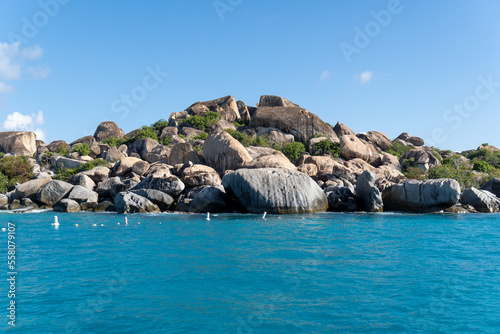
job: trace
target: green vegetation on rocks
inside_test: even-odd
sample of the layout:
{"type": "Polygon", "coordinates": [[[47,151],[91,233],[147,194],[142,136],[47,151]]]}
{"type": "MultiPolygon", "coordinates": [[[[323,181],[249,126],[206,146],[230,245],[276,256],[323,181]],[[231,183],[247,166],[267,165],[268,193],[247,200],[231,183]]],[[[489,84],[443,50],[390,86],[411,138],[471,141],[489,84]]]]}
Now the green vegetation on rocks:
{"type": "Polygon", "coordinates": [[[341,154],[340,144],[338,143],[334,143],[329,139],[325,139],[313,145],[313,149],[314,155],[321,155],[326,154],[339,158],[341,154]]]}
{"type": "Polygon", "coordinates": [[[100,166],[109,167],[109,163],[105,160],[101,159],[94,159],[94,160],[87,162],[79,167],[78,168],[70,169],[60,169],[56,172],[58,173],[52,177],[54,179],[63,181],[67,181],[74,175],[80,172],[84,171],[91,170],[96,167],[100,166]]]}
{"type": "Polygon", "coordinates": [[[403,155],[408,151],[414,148],[415,147],[410,146],[406,146],[401,143],[397,141],[393,141],[391,146],[385,151],[388,153],[397,156],[399,159],[403,155]]]}
{"type": "Polygon", "coordinates": [[[89,145],[86,143],[82,143],[80,144],[76,144],[72,150],[72,152],[76,152],[80,154],[80,156],[88,156],[91,152],[89,145]]]}
{"type": "MultiPolygon", "coordinates": [[[[301,142],[293,142],[291,143],[287,143],[282,145],[279,149],[293,164],[300,157],[303,152],[305,152],[305,147],[303,143],[301,142]]],[[[272,147],[275,148],[277,147],[272,147]]]]}
{"type": "Polygon", "coordinates": [[[264,138],[258,136],[254,137],[248,135],[239,131],[230,129],[226,129],[225,131],[231,135],[231,136],[237,140],[243,145],[247,147],[250,146],[258,146],[267,147],[271,146],[269,142],[269,141],[264,138]]]}
{"type": "Polygon", "coordinates": [[[218,113],[214,112],[207,112],[201,115],[195,115],[188,117],[181,122],[192,125],[193,127],[203,131],[209,126],[213,123],[217,123],[220,119],[220,117],[218,113]]]}
{"type": "Polygon", "coordinates": [[[13,187],[17,183],[23,183],[33,178],[33,176],[31,172],[32,168],[31,164],[28,161],[28,157],[22,156],[14,157],[10,156],[0,158],[0,192],[3,193],[7,192],[9,188],[13,187]]]}

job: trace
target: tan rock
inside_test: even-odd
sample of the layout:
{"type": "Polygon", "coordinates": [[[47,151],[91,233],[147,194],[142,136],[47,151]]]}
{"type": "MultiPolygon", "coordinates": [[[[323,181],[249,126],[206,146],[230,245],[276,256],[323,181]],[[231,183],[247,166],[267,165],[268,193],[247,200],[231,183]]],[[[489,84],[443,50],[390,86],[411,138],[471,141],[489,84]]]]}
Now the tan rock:
{"type": "Polygon", "coordinates": [[[253,160],[244,146],[225,131],[217,131],[219,132],[214,132],[209,136],[205,142],[203,151],[205,159],[208,165],[214,168],[219,174],[223,175],[227,169],[234,170],[242,167],[253,160]]]}

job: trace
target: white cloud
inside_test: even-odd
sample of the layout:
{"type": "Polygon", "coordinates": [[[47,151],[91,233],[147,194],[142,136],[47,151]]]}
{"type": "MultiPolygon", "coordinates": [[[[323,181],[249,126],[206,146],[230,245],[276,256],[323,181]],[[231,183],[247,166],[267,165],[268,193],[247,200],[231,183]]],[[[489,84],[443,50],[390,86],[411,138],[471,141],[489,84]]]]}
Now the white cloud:
{"type": "Polygon", "coordinates": [[[10,94],[14,92],[14,87],[11,85],[9,85],[4,82],[1,82],[0,80],[0,94],[10,94]]]}
{"type": "Polygon", "coordinates": [[[25,48],[22,49],[20,55],[22,59],[27,60],[31,60],[41,58],[43,55],[43,49],[37,45],[38,46],[36,46],[25,48]]]}
{"type": "Polygon", "coordinates": [[[331,77],[331,72],[327,70],[323,71],[320,77],[319,81],[320,83],[323,82],[329,81],[331,77]]]}
{"type": "Polygon", "coordinates": [[[37,138],[42,140],[45,136],[45,131],[38,127],[45,123],[43,112],[44,111],[40,111],[36,114],[26,115],[17,112],[7,115],[6,119],[3,123],[3,127],[5,130],[16,131],[32,131],[37,134],[37,138]]]}
{"type": "Polygon", "coordinates": [[[32,78],[37,79],[44,79],[50,74],[51,70],[51,68],[50,67],[38,66],[36,67],[28,67],[27,69],[27,73],[31,75],[32,78]]]}
{"type": "Polygon", "coordinates": [[[374,75],[373,74],[371,71],[366,71],[360,74],[360,79],[362,83],[366,83],[370,82],[373,78],[374,75]]]}
{"type": "Polygon", "coordinates": [[[19,53],[20,43],[18,42],[12,44],[4,43],[0,43],[0,77],[6,80],[15,80],[20,78],[21,74],[21,69],[20,64],[15,61],[19,53]]]}

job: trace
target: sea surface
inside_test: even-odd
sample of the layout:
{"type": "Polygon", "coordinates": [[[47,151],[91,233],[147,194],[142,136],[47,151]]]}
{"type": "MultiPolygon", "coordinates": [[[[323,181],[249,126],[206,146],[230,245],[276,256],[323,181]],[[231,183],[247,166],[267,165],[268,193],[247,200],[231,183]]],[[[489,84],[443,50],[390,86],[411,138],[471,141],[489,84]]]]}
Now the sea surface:
{"type": "Polygon", "coordinates": [[[59,228],[52,226],[55,212],[41,212],[24,214],[0,213],[1,243],[0,271],[5,279],[0,288],[0,332],[7,333],[361,333],[500,333],[500,215],[468,214],[464,215],[354,214],[268,215],[265,220],[259,215],[220,214],[211,216],[179,214],[129,215],[127,226],[122,215],[85,213],[58,214],[59,228]],[[9,303],[8,248],[9,223],[15,227],[15,272],[15,328],[8,325],[9,303]]]}

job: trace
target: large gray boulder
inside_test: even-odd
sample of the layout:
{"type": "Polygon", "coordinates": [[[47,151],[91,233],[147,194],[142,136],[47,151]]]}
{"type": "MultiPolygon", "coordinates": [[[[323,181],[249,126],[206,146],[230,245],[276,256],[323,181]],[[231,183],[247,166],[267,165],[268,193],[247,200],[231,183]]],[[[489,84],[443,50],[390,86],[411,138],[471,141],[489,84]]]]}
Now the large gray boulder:
{"type": "Polygon", "coordinates": [[[184,183],[176,176],[171,175],[163,178],[154,177],[150,176],[143,179],[138,185],[133,188],[133,190],[148,189],[153,189],[161,191],[173,197],[175,197],[182,193],[185,188],[184,183]]]}
{"type": "Polygon", "coordinates": [[[131,155],[132,153],[136,153],[140,155],[143,160],[146,160],[146,156],[152,152],[153,152],[154,148],[158,146],[159,144],[156,140],[149,138],[143,138],[135,141],[131,144],[128,147],[128,152],[127,150],[128,155],[131,155]]]}
{"type": "Polygon", "coordinates": [[[220,115],[220,119],[230,122],[236,121],[240,121],[241,119],[236,101],[233,96],[228,96],[209,101],[201,102],[197,102],[185,110],[191,115],[200,115],[206,112],[210,111],[218,113],[220,115]]]}
{"type": "Polygon", "coordinates": [[[360,139],[356,136],[348,135],[343,135],[340,139],[340,144],[341,154],[344,159],[349,160],[358,158],[363,160],[373,165],[380,159],[380,155],[376,149],[373,145],[360,139]]]}
{"type": "Polygon", "coordinates": [[[55,205],[54,204],[53,210],[57,212],[69,212],[69,213],[82,211],[81,210],[80,205],[75,200],[69,199],[64,199],[60,201],[55,205]]]}
{"type": "Polygon", "coordinates": [[[49,182],[38,192],[37,197],[38,202],[51,206],[53,206],[68,194],[72,189],[74,185],[58,180],[53,180],[49,182]]]}
{"type": "Polygon", "coordinates": [[[37,193],[52,179],[48,178],[43,178],[41,179],[36,179],[28,181],[19,185],[15,190],[13,194],[14,199],[20,200],[23,198],[29,198],[32,200],[37,200],[37,193]]]}
{"type": "Polygon", "coordinates": [[[98,184],[108,179],[110,173],[110,169],[106,167],[102,166],[99,166],[92,169],[92,170],[81,172],[82,175],[85,175],[89,177],[97,184],[98,184]]]}
{"type": "Polygon", "coordinates": [[[214,186],[221,185],[222,181],[218,173],[212,168],[208,166],[202,165],[194,165],[183,169],[181,175],[181,180],[186,186],[191,188],[201,186],[214,186]]]}
{"type": "Polygon", "coordinates": [[[0,151],[7,154],[9,153],[18,156],[22,155],[31,156],[35,154],[37,148],[36,141],[36,137],[35,133],[31,132],[13,131],[7,132],[0,132],[0,151]]]}
{"type": "Polygon", "coordinates": [[[132,169],[135,163],[142,161],[141,159],[133,157],[124,157],[114,165],[113,169],[111,171],[111,175],[114,176],[121,176],[126,174],[133,170],[132,169]]]}
{"type": "Polygon", "coordinates": [[[119,139],[123,138],[124,134],[123,130],[118,127],[115,122],[110,121],[106,121],[101,123],[100,123],[96,130],[94,134],[94,138],[99,142],[100,142],[104,139],[111,137],[115,137],[119,139]]]}
{"type": "Polygon", "coordinates": [[[252,159],[245,147],[240,142],[224,131],[217,131],[211,133],[205,142],[203,150],[205,159],[208,165],[216,170],[219,174],[223,175],[226,170],[234,170],[242,167],[248,162],[252,161],[252,159]]]}
{"type": "Polygon", "coordinates": [[[227,212],[231,207],[230,200],[222,186],[216,186],[212,187],[207,187],[197,194],[191,202],[189,210],[190,212],[201,213],[211,212],[212,213],[223,212],[227,212]]]}
{"type": "MultiPolygon", "coordinates": [[[[276,105],[276,102],[262,103],[253,116],[250,122],[250,126],[255,128],[260,127],[269,127],[276,128],[285,133],[292,134],[296,141],[306,142],[316,134],[322,134],[329,138],[334,142],[338,142],[338,138],[331,127],[325,123],[316,115],[294,104],[290,105],[288,99],[276,98],[288,101],[288,102],[277,104],[285,104],[285,106],[276,105]]],[[[261,102],[266,99],[269,100],[269,98],[261,97],[261,102]]]]}
{"type": "Polygon", "coordinates": [[[402,211],[425,212],[430,212],[437,211],[449,208],[456,204],[459,200],[461,191],[459,183],[455,180],[451,179],[436,179],[420,181],[412,180],[391,186],[383,191],[383,197],[384,207],[386,211],[402,211]]]}
{"type": "Polygon", "coordinates": [[[73,169],[81,167],[86,162],[81,160],[73,159],[66,157],[57,156],[53,156],[50,160],[51,164],[52,167],[56,169],[73,169]]]}
{"type": "Polygon", "coordinates": [[[500,178],[492,178],[482,186],[481,187],[481,188],[479,189],[488,191],[494,194],[495,196],[500,197],[500,178]]]}
{"type": "Polygon", "coordinates": [[[345,135],[354,136],[356,136],[356,133],[348,127],[342,123],[341,122],[337,122],[337,123],[333,128],[334,131],[339,138],[340,138],[345,135]]]}
{"type": "Polygon", "coordinates": [[[376,185],[376,177],[374,173],[369,171],[365,171],[358,177],[356,187],[356,195],[360,200],[361,207],[363,211],[370,212],[383,212],[383,203],[382,196],[379,190],[376,185]]]}
{"type": "Polygon", "coordinates": [[[308,176],[297,171],[284,170],[271,168],[266,168],[262,169],[241,169],[224,176],[222,181],[225,189],[228,195],[238,200],[248,212],[257,213],[261,213],[265,211],[269,213],[301,213],[326,211],[328,207],[328,202],[326,196],[320,187],[308,176]]]}
{"type": "Polygon", "coordinates": [[[460,203],[464,205],[469,205],[473,206],[476,211],[487,213],[492,213],[500,211],[500,199],[492,193],[488,191],[484,190],[479,190],[473,187],[472,188],[464,190],[460,198],[460,203]]]}
{"type": "Polygon", "coordinates": [[[408,159],[414,159],[413,167],[421,168],[423,171],[427,171],[431,168],[442,164],[437,157],[439,155],[430,148],[426,147],[418,147],[420,148],[413,149],[406,152],[400,159],[400,163],[403,164],[404,161],[408,159]]]}
{"type": "Polygon", "coordinates": [[[74,200],[79,203],[86,202],[97,203],[98,201],[98,193],[78,185],[75,185],[68,195],[68,198],[74,200]]]}
{"type": "Polygon", "coordinates": [[[328,211],[343,212],[351,212],[359,210],[359,203],[358,199],[348,187],[335,187],[326,192],[328,200],[329,207],[328,211]]]}
{"type": "Polygon", "coordinates": [[[69,146],[66,141],[62,140],[55,140],[57,141],[53,141],[45,147],[50,151],[53,152],[55,152],[61,149],[64,150],[68,150],[69,148],[69,146]]]}
{"type": "Polygon", "coordinates": [[[388,149],[392,144],[392,143],[386,135],[380,132],[374,131],[369,131],[369,132],[362,134],[357,134],[357,137],[366,141],[374,145],[380,149],[384,151],[388,149]]]}
{"type": "Polygon", "coordinates": [[[93,190],[94,189],[96,185],[94,181],[88,176],[80,173],[73,175],[68,181],[68,183],[75,185],[81,186],[89,190],[93,190]]]}
{"type": "Polygon", "coordinates": [[[114,201],[115,206],[118,213],[149,213],[160,212],[159,207],[146,198],[132,192],[120,192],[115,196],[114,201]]]}
{"type": "Polygon", "coordinates": [[[155,204],[158,205],[159,209],[163,212],[168,210],[174,202],[174,199],[169,195],[161,191],[152,189],[139,189],[141,190],[137,190],[131,191],[138,195],[148,199],[149,200],[155,204]]]}

